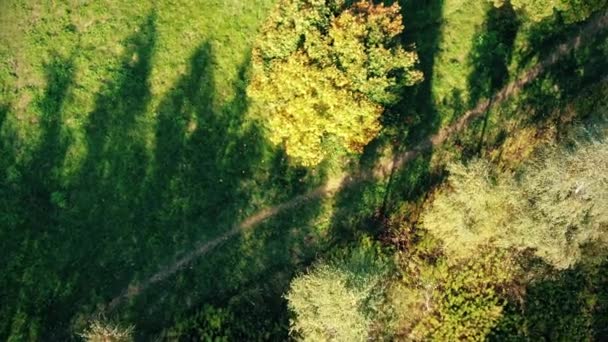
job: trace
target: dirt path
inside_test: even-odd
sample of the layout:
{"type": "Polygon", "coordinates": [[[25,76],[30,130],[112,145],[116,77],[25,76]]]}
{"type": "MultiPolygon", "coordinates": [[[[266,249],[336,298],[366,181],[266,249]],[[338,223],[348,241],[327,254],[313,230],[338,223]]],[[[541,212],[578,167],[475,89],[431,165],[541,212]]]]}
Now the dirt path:
{"type": "Polygon", "coordinates": [[[337,177],[330,179],[323,185],[305,194],[295,197],[289,201],[275,206],[263,209],[234,226],[230,230],[210,241],[203,243],[180,258],[174,263],[163,268],[153,275],[137,284],[131,285],[109,303],[105,310],[110,311],[126,300],[133,298],[153,285],[164,280],[178,272],[181,268],[213,250],[214,248],[245,230],[253,228],[262,222],[286,210],[291,209],[315,199],[333,195],[339,190],[370,179],[385,179],[392,170],[397,170],[420,154],[432,148],[442,144],[452,135],[461,131],[468,126],[471,121],[481,116],[486,112],[490,105],[499,104],[522,90],[524,86],[534,80],[549,67],[555,64],[608,26],[608,13],[604,13],[586,24],[578,34],[567,41],[559,45],[550,55],[503,88],[490,99],[482,101],[474,108],[464,113],[459,120],[423,141],[397,158],[379,164],[370,171],[355,175],[337,177]]]}

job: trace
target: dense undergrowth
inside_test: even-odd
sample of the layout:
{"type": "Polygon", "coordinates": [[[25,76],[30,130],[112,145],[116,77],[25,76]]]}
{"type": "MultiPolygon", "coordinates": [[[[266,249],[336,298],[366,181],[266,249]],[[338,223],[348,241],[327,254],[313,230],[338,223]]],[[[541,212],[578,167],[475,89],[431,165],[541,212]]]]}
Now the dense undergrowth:
{"type": "MultiPolygon", "coordinates": [[[[11,0],[0,2],[0,308],[0,339],[15,340],[75,340],[91,320],[99,318],[133,326],[137,339],[166,339],[287,340],[290,315],[285,295],[293,278],[318,260],[334,260],[363,245],[395,256],[395,279],[404,279],[426,268],[432,281],[465,294],[459,300],[497,296],[492,287],[454,278],[454,274],[483,274],[478,264],[457,265],[445,260],[436,241],[418,227],[418,217],[431,193],[445,178],[446,163],[483,156],[501,169],[515,169],[541,146],[564,140],[573,127],[605,120],[607,92],[608,46],[605,31],[544,72],[515,97],[490,107],[483,117],[433,151],[421,155],[385,179],[363,181],[332,196],[317,198],[276,216],[226,242],[169,277],[108,311],[107,304],[129,287],[137,285],[204,242],[221,235],[257,211],[289,200],[344,172],[354,174],[405,151],[446,126],[544,59],[557,45],[580,32],[586,22],[566,23],[558,16],[532,22],[507,5],[496,9],[490,2],[470,0],[400,0],[404,21],[404,43],[417,51],[425,81],[403,92],[401,101],[384,112],[381,131],[361,155],[326,160],[314,169],[295,166],[280,147],[270,144],[260,123],[248,115],[250,103],[246,95],[252,44],[274,0],[182,2],[58,1],[45,3],[11,0]]],[[[501,288],[500,296],[486,312],[495,319],[483,331],[490,339],[600,339],[606,336],[606,263],[578,265],[568,271],[548,271],[534,282],[501,288]]],[[[396,313],[395,339],[432,333],[438,339],[451,338],[419,310],[404,319],[396,313]],[[415,329],[411,317],[424,322],[415,329]]],[[[401,297],[412,279],[390,287],[391,293],[401,297]]],[[[450,314],[452,306],[444,306],[438,316],[450,314]]]]}

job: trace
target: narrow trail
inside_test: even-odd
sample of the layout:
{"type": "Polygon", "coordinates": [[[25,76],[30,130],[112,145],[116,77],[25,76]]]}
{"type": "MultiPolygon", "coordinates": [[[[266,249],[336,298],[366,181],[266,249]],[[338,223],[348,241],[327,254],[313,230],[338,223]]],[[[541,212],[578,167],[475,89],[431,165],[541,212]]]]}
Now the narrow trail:
{"type": "Polygon", "coordinates": [[[559,62],[562,58],[578,48],[608,26],[608,11],[587,23],[578,34],[555,48],[553,52],[535,66],[525,72],[515,80],[504,87],[491,98],[481,102],[474,108],[464,113],[456,122],[421,142],[398,157],[378,164],[371,170],[353,175],[344,175],[330,179],[324,184],[305,194],[297,196],[289,201],[261,210],[239,223],[223,234],[207,242],[200,244],[193,250],[184,255],[172,264],[163,268],[148,278],[135,285],[131,285],[115,298],[105,307],[105,311],[111,311],[125,301],[133,298],[145,290],[175,274],[182,268],[202,256],[210,252],[216,247],[233,237],[248,229],[252,229],[264,221],[280,213],[316,199],[332,196],[338,191],[368,180],[375,179],[379,180],[388,177],[391,171],[399,169],[422,153],[442,144],[452,135],[461,131],[465,128],[475,119],[483,115],[491,105],[500,104],[510,97],[516,94],[548,68],[559,62]]]}

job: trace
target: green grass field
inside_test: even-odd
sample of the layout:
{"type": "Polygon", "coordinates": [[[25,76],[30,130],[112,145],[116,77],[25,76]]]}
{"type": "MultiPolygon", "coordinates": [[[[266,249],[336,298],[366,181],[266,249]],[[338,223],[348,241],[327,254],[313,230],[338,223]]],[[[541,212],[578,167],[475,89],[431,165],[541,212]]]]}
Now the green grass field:
{"type": "MultiPolygon", "coordinates": [[[[231,311],[241,325],[230,327],[244,339],[286,339],[289,323],[283,295],[292,277],[333,246],[354,241],[362,234],[375,233],[379,211],[394,196],[417,201],[435,179],[431,172],[431,155],[421,157],[399,173],[395,183],[370,182],[282,213],[222,245],[163,282],[158,283],[109,313],[102,308],[131,285],[136,285],[199,245],[224,233],[256,211],[282,203],[313,188],[340,171],[369,167],[394,145],[393,136],[406,148],[420,138],[445,126],[481,99],[488,97],[537,57],[527,51],[534,29],[520,30],[511,13],[497,11],[483,1],[455,0],[403,1],[407,43],[416,43],[427,81],[415,88],[404,102],[387,114],[387,129],[368,149],[361,159],[309,170],[292,166],[282,151],[269,145],[259,124],[247,116],[248,102],[245,94],[251,45],[274,0],[230,0],[130,2],[116,1],[44,1],[7,0],[0,3],[0,293],[0,337],[9,341],[74,339],[92,317],[104,313],[109,319],[134,325],[138,338],[148,340],[155,336],[177,338],[170,331],[191,332],[192,326],[184,324],[208,305],[231,311]],[[511,30],[502,31],[492,26],[498,20],[510,23],[511,30]],[[404,122],[413,123],[397,135],[390,127],[403,127],[404,122]]],[[[571,60],[571,70],[605,50],[603,46],[571,60]]],[[[490,120],[492,140],[500,140],[492,129],[501,122],[490,120]]],[[[552,74],[554,83],[564,82],[559,70],[552,74]]],[[[604,68],[603,60],[597,59],[596,68],[604,68]]],[[[545,94],[541,85],[530,90],[545,94]]],[[[505,110],[530,104],[524,101],[505,110]]]]}
{"type": "MultiPolygon", "coordinates": [[[[15,340],[43,338],[65,339],[95,312],[129,285],[152,274],[200,242],[218,235],[254,211],[289,198],[321,177],[288,167],[283,155],[268,146],[255,123],[246,118],[247,102],[244,96],[249,49],[258,26],[271,3],[207,2],[203,5],[159,3],[154,6],[109,1],[85,3],[3,3],[3,27],[1,68],[3,101],[2,136],[3,191],[2,202],[2,239],[5,252],[2,283],[2,334],[15,340]]],[[[121,309],[120,317],[142,323],[147,334],[169,325],[179,314],[210,298],[225,298],[275,264],[290,263],[298,257],[289,247],[303,242],[301,237],[310,233],[307,218],[315,213],[312,208],[279,219],[282,225],[243,236],[197,266],[121,309]]]]}

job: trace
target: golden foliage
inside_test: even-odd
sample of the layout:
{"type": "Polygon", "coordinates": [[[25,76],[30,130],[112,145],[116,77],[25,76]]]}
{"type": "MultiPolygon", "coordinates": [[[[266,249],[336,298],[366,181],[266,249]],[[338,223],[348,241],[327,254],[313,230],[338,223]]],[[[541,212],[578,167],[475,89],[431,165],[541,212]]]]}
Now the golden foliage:
{"type": "Polygon", "coordinates": [[[322,1],[286,0],[280,2],[266,24],[253,52],[253,69],[248,94],[252,100],[253,111],[264,124],[268,131],[270,141],[285,148],[287,154],[301,165],[313,166],[319,163],[332,148],[357,153],[372,139],[377,135],[381,127],[379,120],[384,105],[395,103],[402,88],[422,81],[422,74],[413,68],[417,62],[417,54],[404,50],[397,42],[403,28],[399,5],[385,6],[362,1],[345,10],[343,1],[322,1]]]}

